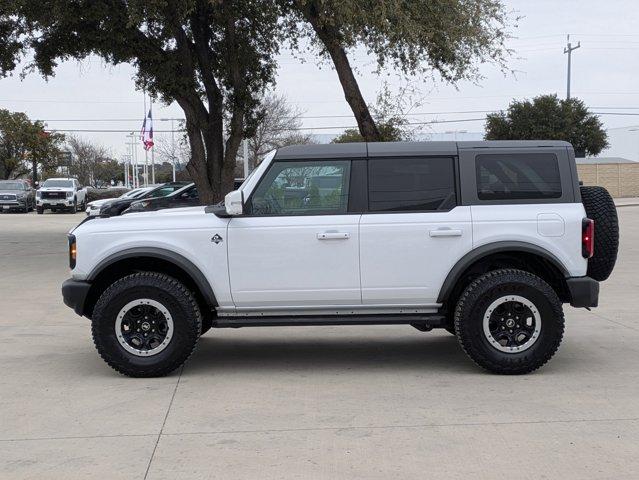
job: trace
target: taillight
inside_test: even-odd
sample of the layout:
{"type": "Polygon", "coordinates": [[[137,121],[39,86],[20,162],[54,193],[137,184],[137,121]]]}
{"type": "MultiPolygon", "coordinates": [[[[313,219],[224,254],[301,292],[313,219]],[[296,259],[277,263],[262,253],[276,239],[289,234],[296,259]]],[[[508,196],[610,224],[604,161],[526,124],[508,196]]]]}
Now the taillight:
{"type": "Polygon", "coordinates": [[[69,251],[69,265],[71,269],[74,269],[76,265],[77,248],[75,235],[70,234],[68,235],[69,251]]]}
{"type": "Polygon", "coordinates": [[[585,258],[591,258],[594,254],[594,245],[595,225],[594,220],[588,218],[584,218],[582,222],[582,256],[585,258]]]}

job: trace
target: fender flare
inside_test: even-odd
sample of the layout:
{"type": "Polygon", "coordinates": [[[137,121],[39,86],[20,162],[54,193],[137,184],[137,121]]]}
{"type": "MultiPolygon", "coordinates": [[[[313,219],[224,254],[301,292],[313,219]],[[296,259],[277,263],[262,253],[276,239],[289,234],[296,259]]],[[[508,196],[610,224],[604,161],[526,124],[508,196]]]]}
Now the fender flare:
{"type": "Polygon", "coordinates": [[[482,258],[492,254],[504,252],[521,252],[535,254],[547,260],[557,268],[565,278],[569,276],[568,270],[556,256],[547,250],[534,244],[524,242],[512,241],[500,241],[479,246],[462,257],[453,267],[448,274],[441,288],[437,299],[437,303],[443,303],[452,291],[463,272],[474,263],[482,258]]]}
{"type": "Polygon", "coordinates": [[[107,257],[95,267],[91,271],[85,279],[90,282],[95,280],[107,267],[119,261],[130,258],[143,257],[156,258],[173,264],[187,273],[195,283],[209,305],[214,306],[218,306],[212,287],[200,269],[189,260],[183,256],[170,250],[157,247],[136,247],[123,250],[115,253],[107,257]]]}

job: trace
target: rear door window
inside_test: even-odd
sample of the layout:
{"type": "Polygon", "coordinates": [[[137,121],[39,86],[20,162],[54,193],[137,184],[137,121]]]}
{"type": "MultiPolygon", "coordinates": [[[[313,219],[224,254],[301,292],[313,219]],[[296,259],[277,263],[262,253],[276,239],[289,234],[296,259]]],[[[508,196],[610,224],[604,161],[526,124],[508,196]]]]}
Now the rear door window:
{"type": "Polygon", "coordinates": [[[477,184],[477,192],[479,200],[503,200],[560,198],[562,194],[561,180],[557,158],[554,154],[544,153],[524,153],[520,154],[489,154],[477,155],[475,161],[477,184]]]}
{"type": "Polygon", "coordinates": [[[449,157],[422,157],[420,158],[407,158],[373,159],[369,160],[369,211],[376,212],[400,212],[449,210],[456,205],[454,161],[449,157]]]}

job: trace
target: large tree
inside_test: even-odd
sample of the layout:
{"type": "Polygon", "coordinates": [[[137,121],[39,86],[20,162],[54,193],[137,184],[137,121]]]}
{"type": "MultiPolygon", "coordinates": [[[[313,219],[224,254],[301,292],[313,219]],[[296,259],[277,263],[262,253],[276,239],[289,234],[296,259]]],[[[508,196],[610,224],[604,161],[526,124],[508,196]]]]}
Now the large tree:
{"type": "Polygon", "coordinates": [[[38,121],[32,122],[23,112],[11,112],[0,108],[0,179],[13,179],[26,176],[31,173],[34,184],[38,179],[38,167],[44,170],[49,170],[57,166],[60,158],[60,147],[64,137],[59,134],[53,134],[45,131],[44,123],[38,121]]]}
{"type": "Polygon", "coordinates": [[[490,140],[562,140],[570,142],[573,146],[578,157],[582,157],[586,155],[596,155],[608,146],[607,135],[599,118],[589,112],[583,101],[575,98],[567,99],[560,99],[555,95],[542,95],[530,100],[519,101],[515,100],[509,106],[507,111],[487,115],[485,139],[490,140]]]}
{"type": "Polygon", "coordinates": [[[187,168],[206,203],[217,201],[232,187],[235,162],[242,137],[252,137],[260,111],[260,102],[265,89],[274,82],[276,65],[275,57],[285,38],[293,47],[302,46],[309,37],[322,56],[331,60],[362,135],[368,141],[381,140],[380,133],[359,88],[348,54],[358,49],[373,54],[380,69],[390,66],[407,75],[437,75],[449,82],[478,78],[477,63],[489,61],[503,65],[507,18],[500,0],[133,0],[127,2],[110,0],[0,0],[0,77],[13,71],[24,58],[34,56],[25,71],[36,69],[46,77],[53,75],[58,62],[97,55],[110,64],[130,63],[136,68],[136,84],[167,102],[176,101],[184,111],[191,155],[187,168]]]}
{"type": "Polygon", "coordinates": [[[284,24],[296,47],[302,37],[310,38],[320,55],[330,59],[335,68],[346,99],[357,122],[361,136],[368,141],[384,141],[384,133],[377,124],[362,94],[348,54],[359,49],[375,57],[379,69],[390,67],[407,76],[438,76],[445,81],[454,84],[461,80],[476,80],[480,78],[478,67],[479,63],[494,62],[504,69],[504,62],[509,53],[504,44],[510,19],[501,0],[280,0],[287,13],[284,24]]]}
{"type": "Polygon", "coordinates": [[[71,58],[82,59],[95,54],[112,64],[131,63],[136,69],[136,84],[168,103],[176,101],[184,111],[191,155],[187,168],[197,186],[203,201],[209,203],[219,201],[233,186],[235,161],[242,138],[251,134],[259,109],[259,101],[266,86],[273,83],[279,42],[277,25],[280,11],[275,0],[174,0],[132,0],[128,2],[108,0],[0,0],[0,76],[15,69],[24,57],[33,52],[33,60],[26,69],[36,69],[46,77],[53,75],[58,62],[71,58]]]}

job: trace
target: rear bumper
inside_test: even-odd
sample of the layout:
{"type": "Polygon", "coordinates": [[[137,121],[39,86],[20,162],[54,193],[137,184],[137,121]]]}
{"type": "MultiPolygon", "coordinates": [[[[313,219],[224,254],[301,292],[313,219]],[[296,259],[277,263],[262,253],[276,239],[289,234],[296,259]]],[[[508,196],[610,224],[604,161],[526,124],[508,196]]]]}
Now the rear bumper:
{"type": "Polygon", "coordinates": [[[598,307],[599,287],[599,282],[589,277],[574,277],[565,279],[570,295],[570,302],[571,306],[579,308],[582,307],[598,307]]]}
{"type": "Polygon", "coordinates": [[[75,313],[81,316],[84,314],[85,301],[91,286],[90,282],[78,281],[71,279],[63,281],[62,288],[62,293],[64,304],[73,309],[75,313]]]}

